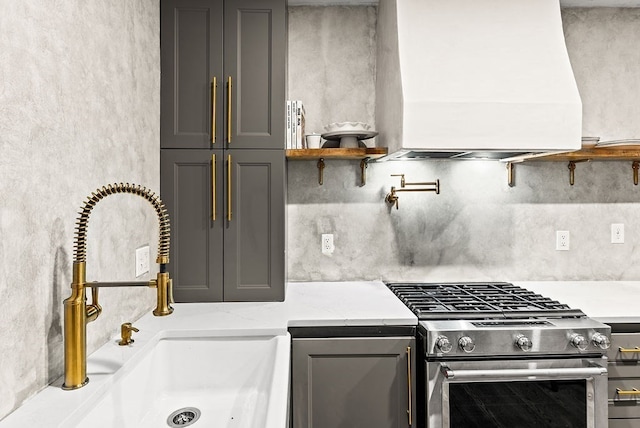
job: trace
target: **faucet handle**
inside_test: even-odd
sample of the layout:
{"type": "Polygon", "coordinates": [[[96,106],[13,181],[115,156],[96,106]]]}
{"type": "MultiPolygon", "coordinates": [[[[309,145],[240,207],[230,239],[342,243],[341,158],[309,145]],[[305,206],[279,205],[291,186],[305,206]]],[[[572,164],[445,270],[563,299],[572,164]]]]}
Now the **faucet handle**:
{"type": "Polygon", "coordinates": [[[99,288],[91,285],[91,283],[87,284],[91,287],[91,292],[92,300],[90,305],[86,305],[86,316],[87,322],[95,321],[102,311],[102,307],[100,305],[98,300],[99,292],[99,288]]]}
{"type": "Polygon", "coordinates": [[[135,341],[132,338],[132,332],[139,332],[139,329],[133,326],[131,322],[121,324],[121,340],[117,343],[121,346],[129,345],[135,341]]]}
{"type": "Polygon", "coordinates": [[[399,209],[398,204],[399,197],[398,196],[395,187],[392,186],[391,189],[390,193],[386,194],[385,201],[391,205],[395,205],[396,209],[399,209]]]}

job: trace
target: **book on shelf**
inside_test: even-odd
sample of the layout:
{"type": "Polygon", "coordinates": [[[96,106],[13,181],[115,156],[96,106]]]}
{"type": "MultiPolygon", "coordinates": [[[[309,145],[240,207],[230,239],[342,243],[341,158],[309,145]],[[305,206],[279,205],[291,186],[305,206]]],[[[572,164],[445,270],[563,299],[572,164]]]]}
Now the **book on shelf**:
{"type": "Polygon", "coordinates": [[[287,99],[286,103],[285,120],[286,120],[285,133],[285,149],[292,149],[292,101],[287,99]]]}
{"type": "Polygon", "coordinates": [[[304,140],[305,132],[305,111],[304,106],[301,100],[287,100],[286,105],[285,149],[301,149],[307,147],[304,140]]]}
{"type": "Polygon", "coordinates": [[[305,110],[302,101],[298,100],[297,103],[297,119],[296,138],[296,142],[297,148],[301,149],[306,148],[306,143],[304,139],[305,133],[305,110]]]}

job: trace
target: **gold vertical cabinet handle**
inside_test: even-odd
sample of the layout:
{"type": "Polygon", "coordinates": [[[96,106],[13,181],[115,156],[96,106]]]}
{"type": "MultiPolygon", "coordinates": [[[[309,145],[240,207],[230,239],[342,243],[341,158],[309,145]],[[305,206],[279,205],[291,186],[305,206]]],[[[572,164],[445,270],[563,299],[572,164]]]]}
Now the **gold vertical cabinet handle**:
{"type": "Polygon", "coordinates": [[[231,133],[232,121],[232,77],[229,75],[227,83],[228,90],[227,109],[227,142],[231,144],[231,138],[232,131],[231,133]]]}
{"type": "Polygon", "coordinates": [[[228,165],[227,174],[227,220],[230,222],[232,219],[232,199],[231,192],[232,186],[231,182],[232,178],[232,159],[231,155],[228,155],[227,160],[228,165]]]}
{"type": "Polygon", "coordinates": [[[212,108],[211,135],[211,143],[215,145],[216,139],[216,109],[217,87],[217,78],[213,76],[211,86],[212,108]]]}
{"type": "Polygon", "coordinates": [[[412,383],[411,378],[412,380],[411,369],[411,347],[407,347],[406,354],[407,352],[407,363],[408,385],[408,424],[410,428],[412,425],[412,383]]]}
{"type": "Polygon", "coordinates": [[[217,211],[216,202],[216,155],[212,154],[211,158],[212,166],[211,172],[212,186],[212,221],[216,221],[216,209],[217,211]]]}

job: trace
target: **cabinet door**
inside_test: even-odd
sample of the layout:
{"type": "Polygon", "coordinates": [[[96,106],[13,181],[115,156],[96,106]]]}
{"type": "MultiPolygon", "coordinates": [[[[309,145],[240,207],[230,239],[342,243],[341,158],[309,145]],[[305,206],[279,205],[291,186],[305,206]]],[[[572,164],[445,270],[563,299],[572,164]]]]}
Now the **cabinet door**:
{"type": "Polygon", "coordinates": [[[224,247],[224,301],[282,301],[284,297],[284,270],[285,184],[284,175],[285,165],[284,150],[226,150],[225,153],[227,186],[231,191],[227,196],[226,204],[230,203],[231,212],[228,204],[225,209],[227,224],[224,247]]]}
{"type": "Polygon", "coordinates": [[[223,126],[223,58],[223,2],[208,0],[161,0],[161,148],[199,148],[222,147],[223,126]],[[212,83],[215,77],[217,82],[216,99],[212,97],[214,89],[212,83]]]}
{"type": "Polygon", "coordinates": [[[411,366],[411,373],[415,374],[415,352],[411,352],[411,361],[408,357],[407,348],[415,349],[415,340],[411,337],[391,338],[350,338],[292,339],[292,415],[294,428],[353,427],[382,428],[403,428],[416,425],[415,416],[415,381],[408,382],[408,362],[411,366]],[[409,391],[412,387],[411,398],[411,424],[409,420],[409,391]]]}
{"type": "MultiPolygon", "coordinates": [[[[227,148],[251,148],[258,149],[269,148],[284,149],[285,82],[286,24],[285,17],[286,9],[284,0],[227,0],[225,4],[224,58],[225,80],[225,89],[228,95],[228,79],[231,78],[231,141],[227,144],[227,148]]],[[[225,127],[229,119],[225,118],[225,127]]],[[[225,142],[229,138],[225,134],[225,142]]]]}
{"type": "Polygon", "coordinates": [[[175,302],[208,302],[223,301],[223,265],[222,256],[224,223],[223,210],[223,169],[222,150],[161,150],[161,197],[169,212],[171,231],[171,244],[169,270],[173,282],[175,302]]]}

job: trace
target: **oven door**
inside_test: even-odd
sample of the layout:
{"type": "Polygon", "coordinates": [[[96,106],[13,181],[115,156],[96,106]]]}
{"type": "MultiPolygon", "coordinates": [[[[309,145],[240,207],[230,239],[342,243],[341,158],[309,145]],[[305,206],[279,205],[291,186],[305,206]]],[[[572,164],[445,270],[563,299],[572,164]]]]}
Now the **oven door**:
{"type": "Polygon", "coordinates": [[[478,427],[509,428],[513,427],[524,428],[603,428],[607,426],[607,377],[606,360],[598,358],[591,359],[573,358],[569,359],[539,360],[444,361],[426,361],[427,392],[426,397],[428,428],[469,428],[478,427]]]}

